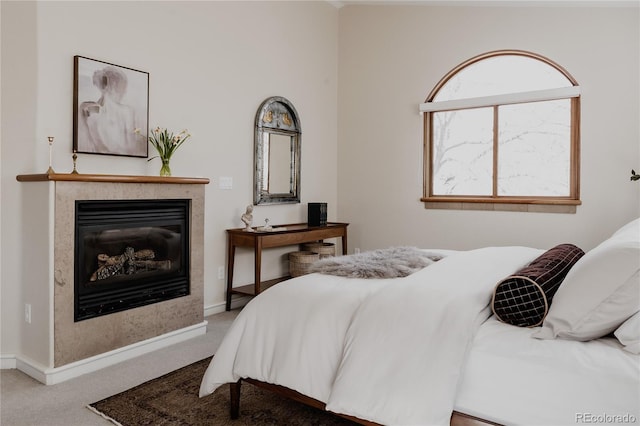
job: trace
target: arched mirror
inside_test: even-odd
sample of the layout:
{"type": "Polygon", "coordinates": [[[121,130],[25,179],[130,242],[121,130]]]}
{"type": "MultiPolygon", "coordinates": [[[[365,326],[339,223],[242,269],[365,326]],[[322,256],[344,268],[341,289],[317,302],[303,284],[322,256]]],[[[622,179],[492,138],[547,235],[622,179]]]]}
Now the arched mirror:
{"type": "Polygon", "coordinates": [[[286,99],[282,97],[270,97],[263,102],[256,113],[254,152],[254,205],[274,203],[300,203],[300,154],[301,132],[299,117],[293,105],[286,99]]]}

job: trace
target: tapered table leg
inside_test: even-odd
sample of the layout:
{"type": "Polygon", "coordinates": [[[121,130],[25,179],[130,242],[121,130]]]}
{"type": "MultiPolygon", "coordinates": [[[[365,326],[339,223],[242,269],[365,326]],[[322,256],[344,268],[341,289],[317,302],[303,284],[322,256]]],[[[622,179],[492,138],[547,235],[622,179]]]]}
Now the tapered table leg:
{"type": "Polygon", "coordinates": [[[230,383],[230,417],[234,420],[239,418],[240,391],[241,387],[241,380],[235,383],[230,383]]]}

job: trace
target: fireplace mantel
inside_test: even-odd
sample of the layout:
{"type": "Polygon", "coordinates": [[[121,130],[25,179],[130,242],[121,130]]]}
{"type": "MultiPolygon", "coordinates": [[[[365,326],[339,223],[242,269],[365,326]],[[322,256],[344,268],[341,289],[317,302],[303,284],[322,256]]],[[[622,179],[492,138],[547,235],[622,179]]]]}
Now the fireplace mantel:
{"type": "Polygon", "coordinates": [[[69,173],[43,173],[41,174],[27,174],[19,175],[15,178],[20,182],[33,182],[56,181],[91,182],[131,183],[150,183],[173,184],[207,184],[211,181],[207,178],[187,177],[172,177],[124,175],[91,174],[69,173]]]}

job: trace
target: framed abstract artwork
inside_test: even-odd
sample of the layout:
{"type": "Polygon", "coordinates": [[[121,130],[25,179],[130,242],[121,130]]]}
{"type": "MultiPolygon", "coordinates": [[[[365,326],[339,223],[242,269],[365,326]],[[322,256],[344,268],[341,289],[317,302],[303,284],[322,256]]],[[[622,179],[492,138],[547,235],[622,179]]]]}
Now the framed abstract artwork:
{"type": "Polygon", "coordinates": [[[149,73],[80,56],[74,56],[73,148],[75,152],[97,154],[139,157],[148,157],[148,121],[149,73]]]}

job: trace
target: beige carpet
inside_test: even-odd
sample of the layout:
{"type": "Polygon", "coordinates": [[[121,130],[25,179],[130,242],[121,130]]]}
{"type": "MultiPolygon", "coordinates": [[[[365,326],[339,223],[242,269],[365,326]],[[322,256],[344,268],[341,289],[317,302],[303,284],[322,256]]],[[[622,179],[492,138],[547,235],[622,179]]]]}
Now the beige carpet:
{"type": "Polygon", "coordinates": [[[201,379],[210,359],[204,359],[118,394],[89,405],[91,410],[115,423],[125,426],[158,425],[226,425],[232,426],[255,425],[349,425],[353,423],[323,411],[315,409],[287,399],[246,383],[241,386],[240,418],[232,421],[229,416],[229,386],[225,385],[218,389],[213,394],[203,398],[197,397],[201,379]]]}

